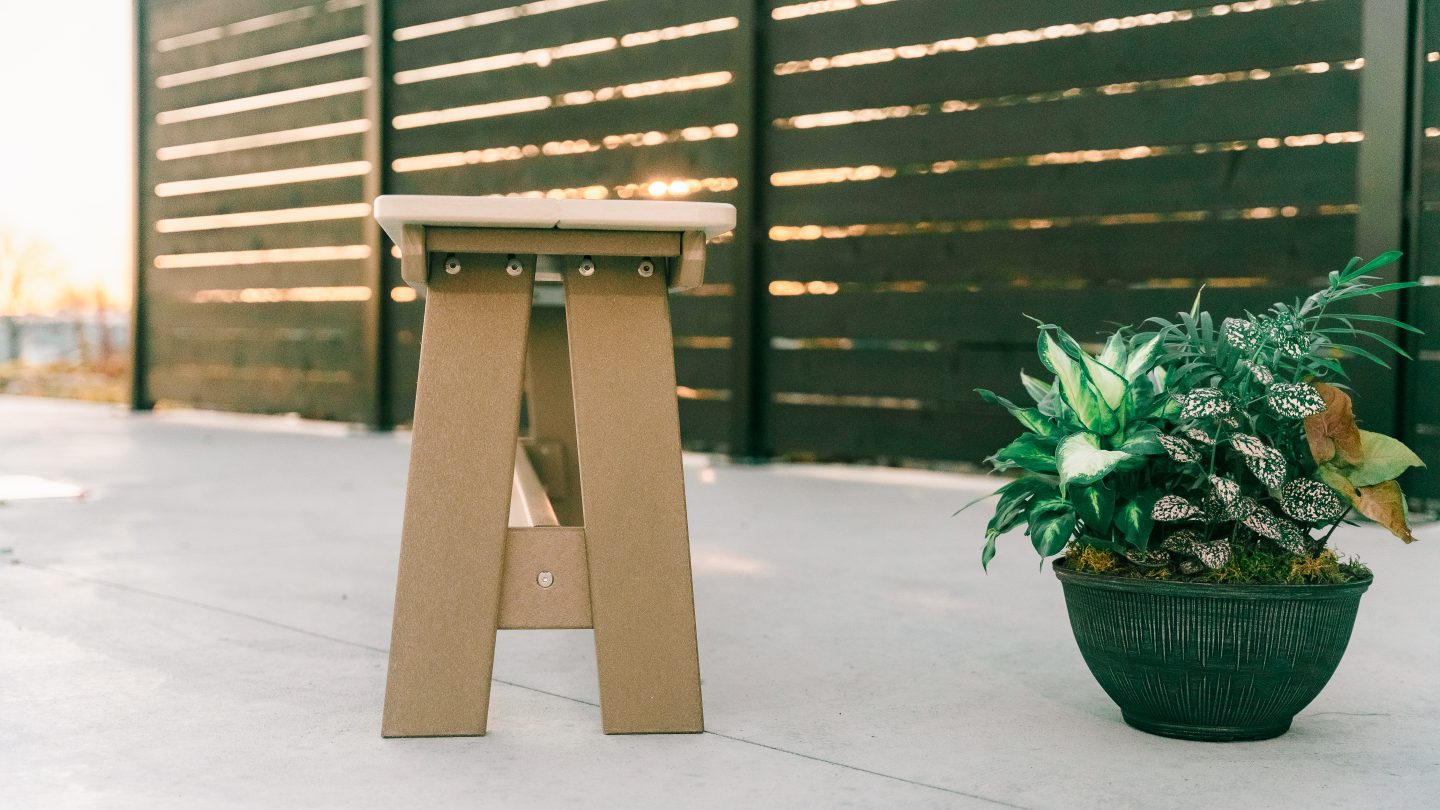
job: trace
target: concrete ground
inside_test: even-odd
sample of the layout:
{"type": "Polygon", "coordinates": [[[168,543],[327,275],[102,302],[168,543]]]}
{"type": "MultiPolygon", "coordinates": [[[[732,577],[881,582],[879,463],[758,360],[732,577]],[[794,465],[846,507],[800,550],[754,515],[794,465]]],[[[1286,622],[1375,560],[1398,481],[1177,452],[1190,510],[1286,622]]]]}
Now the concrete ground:
{"type": "Polygon", "coordinates": [[[983,512],[949,515],[991,481],[965,476],[833,467],[738,467],[691,456],[686,463],[707,728],[704,735],[605,737],[600,732],[592,642],[588,631],[501,632],[488,738],[383,740],[379,728],[408,445],[403,435],[347,435],[345,429],[272,419],[184,414],[133,416],[112,407],[0,397],[0,474],[32,474],[83,485],[84,500],[23,501],[0,507],[0,805],[7,808],[642,807],[1440,807],[1440,597],[1440,528],[1426,525],[1410,548],[1370,528],[1346,531],[1340,547],[1363,555],[1377,572],[1346,658],[1329,687],[1279,740],[1242,744],[1184,743],[1131,731],[1087,672],[1071,637],[1058,584],[1021,537],[1008,538],[987,577],[977,565],[983,512]]]}

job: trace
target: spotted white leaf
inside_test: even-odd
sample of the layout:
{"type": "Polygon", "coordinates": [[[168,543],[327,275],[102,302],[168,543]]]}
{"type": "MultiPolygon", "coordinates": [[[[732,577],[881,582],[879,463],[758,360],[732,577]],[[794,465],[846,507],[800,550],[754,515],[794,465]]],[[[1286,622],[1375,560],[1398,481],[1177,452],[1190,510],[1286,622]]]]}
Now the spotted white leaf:
{"type": "Polygon", "coordinates": [[[1245,353],[1252,353],[1258,349],[1262,341],[1261,330],[1253,321],[1231,318],[1227,318],[1222,324],[1222,333],[1227,343],[1245,353]]]}
{"type": "Polygon", "coordinates": [[[1195,427],[1191,427],[1184,430],[1185,435],[1195,442],[1207,445],[1215,445],[1216,439],[1202,429],[1195,427]]]}
{"type": "Polygon", "coordinates": [[[1190,392],[1185,398],[1180,418],[1187,420],[1226,415],[1232,411],[1233,405],[1223,392],[1216,388],[1199,388],[1190,392]]]}
{"type": "Polygon", "coordinates": [[[1169,456],[1176,461],[1182,463],[1199,462],[1199,456],[1194,446],[1189,442],[1182,438],[1163,434],[1159,434],[1157,437],[1169,456]]]}
{"type": "Polygon", "coordinates": [[[1269,388],[1266,395],[1266,400],[1271,410],[1279,416],[1297,419],[1301,419],[1325,411],[1326,403],[1314,387],[1303,383],[1277,383],[1269,388]]]}
{"type": "Polygon", "coordinates": [[[1292,481],[1284,485],[1279,494],[1279,499],[1284,511],[1292,517],[1304,523],[1322,523],[1337,519],[1344,513],[1345,507],[1339,496],[1322,482],[1301,478],[1292,481]]]}
{"type": "Polygon", "coordinates": [[[1157,521],[1166,522],[1174,522],[1190,519],[1198,515],[1200,511],[1196,506],[1181,496],[1167,495],[1159,499],[1155,504],[1152,510],[1152,518],[1157,521]]]}

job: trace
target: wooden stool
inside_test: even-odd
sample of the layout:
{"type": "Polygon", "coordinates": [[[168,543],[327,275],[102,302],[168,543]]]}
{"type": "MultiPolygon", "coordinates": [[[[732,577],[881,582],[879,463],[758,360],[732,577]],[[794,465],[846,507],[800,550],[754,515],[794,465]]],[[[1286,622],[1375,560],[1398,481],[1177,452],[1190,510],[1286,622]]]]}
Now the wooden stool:
{"type": "Polygon", "coordinates": [[[403,278],[427,296],[382,734],[388,736],[485,735],[496,629],[594,628],[604,733],[701,732],[703,722],[667,288],[690,289],[703,280],[705,240],[734,228],[735,210],[730,205],[639,201],[591,201],[402,195],[377,198],[374,215],[400,248],[403,278]],[[528,436],[518,435],[523,386],[529,421],[528,436]]]}

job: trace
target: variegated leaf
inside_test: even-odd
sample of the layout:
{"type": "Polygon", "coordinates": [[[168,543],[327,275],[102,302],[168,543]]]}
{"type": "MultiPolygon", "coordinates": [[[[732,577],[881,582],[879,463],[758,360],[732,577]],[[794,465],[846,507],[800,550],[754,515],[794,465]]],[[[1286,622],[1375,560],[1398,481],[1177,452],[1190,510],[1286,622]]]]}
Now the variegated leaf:
{"type": "Polygon", "coordinates": [[[1269,388],[1266,395],[1266,400],[1271,410],[1279,416],[1297,419],[1302,419],[1325,410],[1326,404],[1322,397],[1312,386],[1302,383],[1277,383],[1269,388]]]}
{"type": "Polygon", "coordinates": [[[1222,331],[1226,342],[1237,349],[1248,354],[1255,352],[1259,347],[1262,340],[1259,327],[1252,321],[1232,318],[1228,318],[1223,322],[1222,331]]]}
{"type": "Polygon", "coordinates": [[[1181,496],[1168,495],[1161,498],[1156,502],[1151,514],[1154,520],[1165,522],[1174,522],[1195,518],[1201,510],[1181,496]]]}
{"type": "Polygon", "coordinates": [[[1286,527],[1290,522],[1277,515],[1266,506],[1257,504],[1253,510],[1243,519],[1243,524],[1253,532],[1269,539],[1279,541],[1282,537],[1286,527]]]}
{"type": "Polygon", "coordinates": [[[1301,478],[1289,482],[1281,489],[1279,497],[1283,510],[1292,517],[1304,523],[1323,523],[1337,519],[1344,513],[1345,507],[1340,497],[1331,489],[1323,483],[1309,479],[1301,478]]]}
{"type": "Polygon", "coordinates": [[[1202,541],[1203,537],[1198,531],[1186,529],[1171,533],[1162,541],[1161,548],[1175,553],[1189,555],[1194,545],[1202,541]]]}
{"type": "Polygon", "coordinates": [[[1229,414],[1233,408],[1232,404],[1222,391],[1216,388],[1198,388],[1186,395],[1180,418],[1187,420],[1229,414]]]}
{"type": "Polygon", "coordinates": [[[1165,551],[1157,549],[1149,550],[1143,550],[1130,549],[1125,552],[1126,559],[1136,566],[1144,568],[1158,568],[1167,565],[1169,561],[1169,556],[1165,551]]]}
{"type": "Polygon", "coordinates": [[[1204,430],[1194,427],[1186,428],[1184,432],[1190,439],[1198,443],[1208,445],[1214,445],[1217,440],[1204,430]]]}
{"type": "Polygon", "coordinates": [[[1309,547],[1312,541],[1308,533],[1293,524],[1287,522],[1282,525],[1281,536],[1275,541],[1280,547],[1293,554],[1304,555],[1309,553],[1309,547]]]}
{"type": "Polygon", "coordinates": [[[1169,456],[1174,460],[1181,463],[1199,462],[1199,456],[1194,446],[1183,438],[1160,434],[1157,437],[1169,456]]]}

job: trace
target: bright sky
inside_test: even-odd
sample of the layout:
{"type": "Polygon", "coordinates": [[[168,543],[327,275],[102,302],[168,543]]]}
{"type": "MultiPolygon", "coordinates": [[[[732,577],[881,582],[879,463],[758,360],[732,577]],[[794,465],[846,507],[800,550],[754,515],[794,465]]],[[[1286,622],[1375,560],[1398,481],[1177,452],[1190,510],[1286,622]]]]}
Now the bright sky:
{"type": "Polygon", "coordinates": [[[128,302],[130,295],[131,252],[132,114],[132,3],[127,0],[83,0],[69,3],[7,2],[0,11],[0,227],[50,242],[65,262],[74,285],[87,287],[102,284],[114,301],[128,302]]]}

